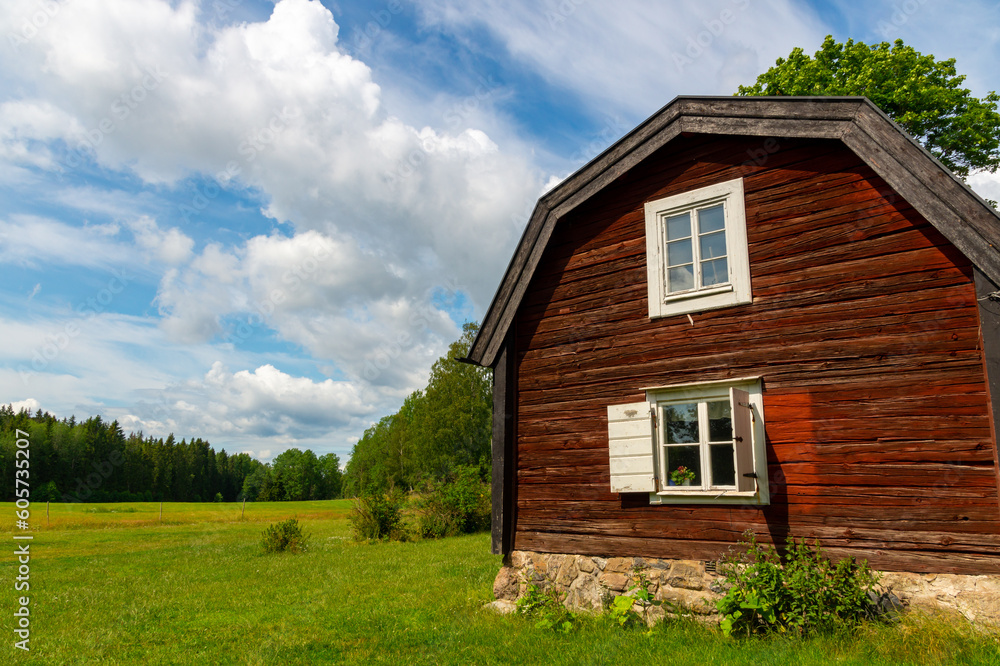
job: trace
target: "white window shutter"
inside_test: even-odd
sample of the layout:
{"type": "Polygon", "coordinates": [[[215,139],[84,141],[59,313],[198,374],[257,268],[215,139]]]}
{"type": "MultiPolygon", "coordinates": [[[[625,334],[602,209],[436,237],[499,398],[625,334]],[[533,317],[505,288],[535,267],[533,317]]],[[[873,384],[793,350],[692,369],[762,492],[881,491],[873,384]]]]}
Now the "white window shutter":
{"type": "Polygon", "coordinates": [[[734,444],[736,456],[736,468],[737,488],[738,492],[752,492],[756,490],[756,478],[752,475],[755,471],[753,457],[753,414],[751,406],[749,393],[740,389],[730,388],[730,395],[732,408],[734,444]]]}
{"type": "Polygon", "coordinates": [[[651,405],[646,402],[608,406],[608,424],[610,467],[610,483],[612,492],[654,492],[658,491],[655,473],[653,427],[651,405]]]}

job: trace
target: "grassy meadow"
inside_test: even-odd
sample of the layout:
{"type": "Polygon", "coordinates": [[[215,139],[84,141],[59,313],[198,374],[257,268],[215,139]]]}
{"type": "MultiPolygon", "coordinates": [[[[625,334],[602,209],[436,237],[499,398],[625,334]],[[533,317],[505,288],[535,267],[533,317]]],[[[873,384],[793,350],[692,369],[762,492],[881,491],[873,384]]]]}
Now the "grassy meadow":
{"type": "Polygon", "coordinates": [[[157,503],[113,504],[52,504],[47,524],[43,506],[33,506],[31,554],[31,652],[13,649],[15,593],[14,506],[0,504],[8,517],[0,528],[5,541],[0,592],[5,640],[0,650],[0,663],[51,664],[228,664],[387,663],[426,664],[621,664],[625,663],[726,664],[838,663],[847,664],[1000,664],[1000,644],[996,636],[975,631],[957,621],[911,617],[898,626],[866,628],[857,633],[804,639],[726,640],[715,630],[686,622],[663,625],[649,635],[617,628],[605,619],[586,620],[578,630],[566,636],[536,629],[530,619],[497,616],[481,608],[492,597],[491,586],[501,558],[489,554],[489,535],[400,543],[357,544],[350,539],[349,501],[248,503],[242,521],[239,504],[164,504],[162,524],[157,503]],[[311,536],[311,549],[304,554],[263,554],[259,541],[264,526],[287,517],[297,517],[311,536]]]}

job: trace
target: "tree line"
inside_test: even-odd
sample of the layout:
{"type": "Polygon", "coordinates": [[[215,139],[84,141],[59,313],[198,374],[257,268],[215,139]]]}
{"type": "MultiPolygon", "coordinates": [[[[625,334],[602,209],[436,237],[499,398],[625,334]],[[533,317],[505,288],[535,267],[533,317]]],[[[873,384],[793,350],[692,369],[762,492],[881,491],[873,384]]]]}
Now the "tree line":
{"type": "Polygon", "coordinates": [[[60,420],[40,410],[33,415],[23,410],[15,414],[10,405],[0,406],[0,497],[11,502],[15,494],[15,453],[19,430],[29,436],[29,479],[32,501],[77,502],[163,501],[237,501],[243,499],[269,501],[339,498],[342,486],[339,458],[333,453],[318,458],[312,451],[286,450],[267,465],[245,453],[230,455],[223,449],[217,452],[205,441],[199,438],[177,442],[172,434],[165,439],[144,436],[142,432],[125,435],[117,421],[107,422],[97,415],[79,423],[74,417],[60,420]]]}
{"type": "Polygon", "coordinates": [[[74,417],[60,420],[48,413],[14,412],[10,405],[0,406],[0,499],[14,500],[17,430],[28,433],[30,482],[32,501],[81,502],[170,501],[178,502],[316,500],[415,488],[425,481],[451,479],[458,470],[475,466],[483,480],[489,478],[492,405],[492,371],[462,363],[477,330],[477,324],[464,325],[462,335],[433,366],[427,387],[408,396],[397,413],[385,417],[368,429],[354,447],[345,471],[336,454],[317,455],[310,450],[288,449],[266,464],[244,453],[234,454],[215,450],[202,438],[176,440],[173,433],[164,439],[144,436],[142,432],[125,434],[117,421],[107,422],[97,415],[79,423],[74,417]]]}

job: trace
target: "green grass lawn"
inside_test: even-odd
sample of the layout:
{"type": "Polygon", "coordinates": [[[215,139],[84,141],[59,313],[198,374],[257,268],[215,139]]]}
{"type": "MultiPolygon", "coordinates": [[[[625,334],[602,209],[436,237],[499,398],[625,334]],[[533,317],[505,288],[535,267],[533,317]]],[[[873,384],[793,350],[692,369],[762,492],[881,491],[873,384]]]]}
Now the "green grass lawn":
{"type": "Polygon", "coordinates": [[[489,535],[403,543],[357,544],[349,539],[348,501],[248,504],[242,522],[238,504],[163,504],[163,524],[159,523],[159,504],[52,504],[48,526],[43,509],[33,506],[31,552],[31,653],[13,649],[14,638],[15,576],[12,503],[0,504],[7,516],[0,535],[6,542],[0,595],[5,642],[0,651],[1,663],[198,663],[291,663],[502,664],[513,663],[602,664],[976,663],[1000,665],[1000,646],[995,637],[970,630],[960,622],[911,618],[899,626],[866,629],[857,634],[804,639],[726,640],[715,630],[688,624],[662,626],[651,635],[618,629],[606,620],[591,620],[568,636],[537,630],[528,619],[497,616],[481,609],[492,597],[491,584],[501,561],[489,553],[489,535]],[[296,516],[312,536],[312,547],[306,554],[262,554],[260,534],[268,523],[296,516]]]}

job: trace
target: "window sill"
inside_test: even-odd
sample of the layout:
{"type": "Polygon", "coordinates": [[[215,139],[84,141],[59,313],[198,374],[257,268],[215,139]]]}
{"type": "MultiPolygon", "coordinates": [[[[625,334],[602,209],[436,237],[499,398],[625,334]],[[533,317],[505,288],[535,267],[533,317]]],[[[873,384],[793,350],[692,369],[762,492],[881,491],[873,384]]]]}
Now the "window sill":
{"type": "Polygon", "coordinates": [[[676,293],[668,296],[664,299],[664,303],[668,304],[681,301],[698,298],[705,298],[716,294],[732,292],[734,287],[730,282],[722,285],[703,289],[676,293]]]}
{"type": "Polygon", "coordinates": [[[714,504],[757,505],[762,506],[768,503],[761,500],[759,491],[751,492],[725,491],[721,493],[717,491],[704,491],[698,490],[693,492],[671,491],[664,491],[649,494],[650,505],[701,504],[714,504]]]}
{"type": "Polygon", "coordinates": [[[657,309],[651,309],[649,316],[651,320],[671,316],[719,309],[752,302],[752,298],[748,294],[743,295],[730,284],[722,288],[689,292],[673,295],[664,300],[657,309]]]}

